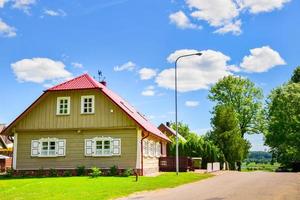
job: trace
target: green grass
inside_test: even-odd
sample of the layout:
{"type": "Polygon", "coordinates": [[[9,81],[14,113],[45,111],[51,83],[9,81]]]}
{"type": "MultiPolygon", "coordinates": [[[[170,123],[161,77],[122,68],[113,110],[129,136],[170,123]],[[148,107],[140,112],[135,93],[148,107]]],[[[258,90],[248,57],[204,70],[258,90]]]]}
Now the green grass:
{"type": "Polygon", "coordinates": [[[135,181],[135,177],[100,177],[96,178],[84,177],[67,177],[45,178],[4,178],[0,179],[0,199],[3,200],[7,199],[11,200],[16,199],[14,200],[55,199],[63,199],[65,200],[70,199],[74,200],[79,199],[83,200],[86,199],[95,199],[100,200],[111,199],[128,195],[135,192],[149,190],[153,190],[161,188],[171,188],[183,184],[197,181],[213,176],[209,174],[186,173],[182,173],[178,176],[174,173],[165,173],[156,177],[140,177],[138,182],[135,181]]]}
{"type": "Polygon", "coordinates": [[[242,167],[242,171],[244,172],[259,171],[265,171],[274,172],[279,166],[280,168],[280,164],[278,163],[274,163],[273,165],[269,164],[267,164],[251,162],[252,163],[245,164],[247,163],[243,163],[242,167]]]}

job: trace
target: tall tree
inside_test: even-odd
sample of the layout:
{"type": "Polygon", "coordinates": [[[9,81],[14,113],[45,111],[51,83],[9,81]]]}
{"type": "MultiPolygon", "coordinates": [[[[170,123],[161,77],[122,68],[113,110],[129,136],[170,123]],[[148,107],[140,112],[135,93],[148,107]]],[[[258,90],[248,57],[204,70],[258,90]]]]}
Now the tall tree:
{"type": "MultiPolygon", "coordinates": [[[[182,122],[178,122],[178,133],[185,138],[187,138],[190,134],[191,132],[188,125],[182,122]]],[[[172,125],[171,126],[173,130],[176,130],[176,126],[175,122],[170,124],[172,125]]]]}
{"type": "Polygon", "coordinates": [[[292,77],[291,78],[291,82],[296,83],[300,83],[300,66],[298,66],[294,71],[292,77]]]}
{"type": "MultiPolygon", "coordinates": [[[[272,148],[271,149],[278,161],[287,166],[292,166],[296,170],[300,170],[300,104],[300,82],[296,83],[293,83],[295,80],[292,78],[292,83],[290,83],[282,86],[272,91],[268,99],[267,104],[268,111],[267,112],[268,127],[268,131],[265,135],[265,143],[272,148]]],[[[298,73],[299,69],[294,72],[298,73]]],[[[298,76],[294,74],[293,77],[298,76]]]]}
{"type": "Polygon", "coordinates": [[[238,122],[240,129],[241,135],[243,138],[245,134],[258,133],[262,132],[263,128],[263,121],[262,102],[263,96],[261,88],[256,87],[254,83],[247,79],[240,77],[231,76],[227,76],[222,79],[211,88],[208,98],[213,101],[216,102],[216,106],[223,105],[227,105],[233,108],[237,116],[238,122]]]}
{"type": "Polygon", "coordinates": [[[214,116],[211,121],[212,126],[213,130],[208,133],[207,137],[214,142],[214,144],[218,146],[221,150],[224,155],[225,159],[229,164],[230,169],[235,169],[235,162],[240,163],[244,159],[245,159],[251,146],[249,142],[241,137],[240,129],[237,116],[233,108],[227,105],[220,105],[215,108],[214,116]]]}

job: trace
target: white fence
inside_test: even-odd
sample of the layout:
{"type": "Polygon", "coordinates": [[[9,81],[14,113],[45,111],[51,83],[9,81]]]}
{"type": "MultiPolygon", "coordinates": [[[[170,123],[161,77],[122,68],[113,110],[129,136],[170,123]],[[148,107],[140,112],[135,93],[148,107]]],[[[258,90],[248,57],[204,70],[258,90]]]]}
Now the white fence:
{"type": "Polygon", "coordinates": [[[207,163],[207,170],[208,174],[210,172],[220,171],[220,163],[219,162],[216,162],[212,163],[207,163]]]}

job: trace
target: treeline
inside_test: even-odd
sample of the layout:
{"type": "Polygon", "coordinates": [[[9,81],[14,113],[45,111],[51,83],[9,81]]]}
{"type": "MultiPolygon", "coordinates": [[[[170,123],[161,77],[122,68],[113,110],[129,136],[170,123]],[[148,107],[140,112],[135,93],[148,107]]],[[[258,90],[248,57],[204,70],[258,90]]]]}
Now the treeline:
{"type": "MultiPolygon", "coordinates": [[[[300,171],[300,66],[295,70],[290,80],[286,83],[273,90],[267,98],[266,103],[264,101],[263,91],[247,78],[234,76],[227,76],[220,80],[210,89],[208,98],[215,103],[212,112],[211,124],[212,130],[202,137],[190,132],[188,126],[182,123],[179,124],[179,133],[188,140],[186,142],[182,141],[179,144],[179,151],[180,155],[198,157],[202,157],[204,166],[208,162],[218,161],[225,162],[229,164],[230,169],[241,169],[241,162],[247,159],[251,145],[245,138],[245,134],[264,134],[265,138],[265,144],[269,146],[273,160],[281,163],[283,167],[291,168],[295,171],[300,171]]],[[[250,155],[255,157],[260,156],[266,161],[270,159],[269,154],[262,156],[263,153],[250,153],[250,155]]],[[[169,147],[170,153],[175,155],[175,149],[174,144],[169,147]]],[[[173,123],[173,128],[176,128],[173,123]]]]}
{"type": "Polygon", "coordinates": [[[244,161],[244,162],[249,163],[253,163],[251,162],[258,163],[266,164],[269,163],[273,163],[272,156],[273,155],[269,152],[261,151],[250,151],[247,157],[244,161]]]}

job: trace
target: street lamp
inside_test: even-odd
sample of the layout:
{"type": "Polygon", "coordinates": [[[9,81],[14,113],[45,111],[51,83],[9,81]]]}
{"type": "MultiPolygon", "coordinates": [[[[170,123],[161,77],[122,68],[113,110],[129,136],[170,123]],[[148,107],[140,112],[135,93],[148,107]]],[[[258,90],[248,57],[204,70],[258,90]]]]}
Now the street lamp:
{"type": "Polygon", "coordinates": [[[177,109],[177,64],[178,60],[184,57],[195,56],[201,56],[202,54],[201,52],[197,52],[197,53],[188,54],[180,56],[176,59],[175,64],[175,117],[176,133],[176,173],[178,176],[179,172],[179,160],[178,143],[178,126],[177,109]]]}

